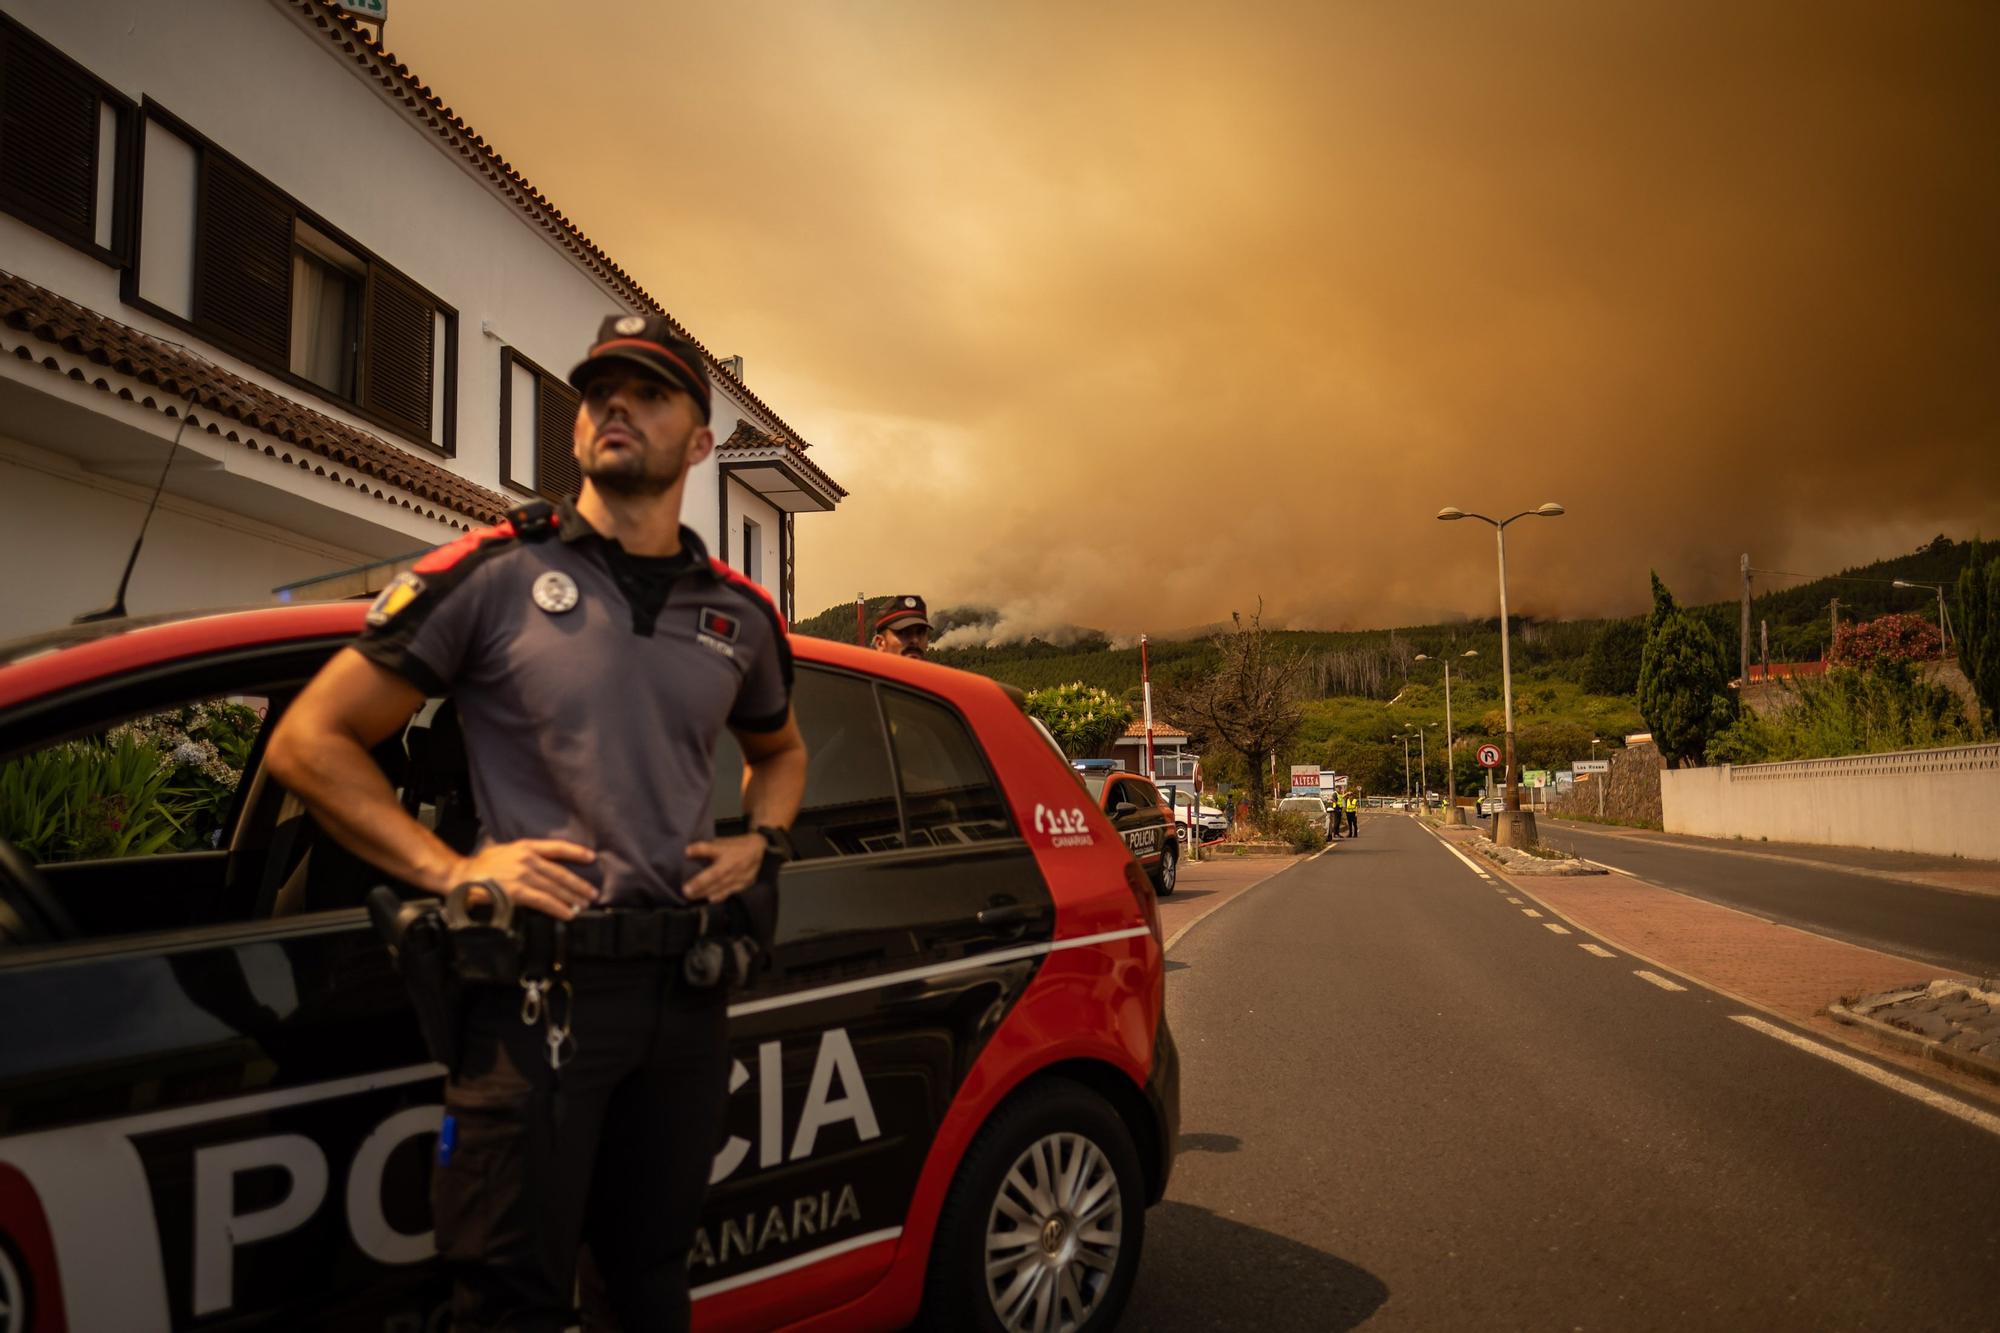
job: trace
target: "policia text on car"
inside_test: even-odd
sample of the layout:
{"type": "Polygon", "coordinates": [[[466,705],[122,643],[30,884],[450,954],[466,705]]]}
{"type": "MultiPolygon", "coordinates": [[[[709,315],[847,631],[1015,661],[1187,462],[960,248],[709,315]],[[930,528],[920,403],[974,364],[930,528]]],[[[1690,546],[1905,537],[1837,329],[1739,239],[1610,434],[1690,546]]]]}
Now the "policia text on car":
{"type": "Polygon", "coordinates": [[[709,557],[679,520],[687,472],[714,450],[704,359],[664,318],[609,317],[570,380],[583,396],[572,443],[584,482],[574,502],[525,506],[504,523],[431,552],[378,598],[361,641],[332,660],[286,713],[270,744],[271,769],[341,841],[405,884],[448,897],[442,932],[429,920],[404,938],[403,960],[436,1053],[451,1069],[432,1191],[438,1251],[453,1273],[456,1328],[559,1329],[572,1324],[578,1245],[587,1242],[613,1318],[630,1330],[685,1327],[689,1316],[685,1263],[727,1097],[726,975],[746,936],[768,938],[775,925],[775,879],[804,788],[807,755],[790,710],[791,662],[783,625],[762,590],[709,557]],[[405,811],[369,752],[436,694],[460,713],[481,833],[476,848],[453,847],[405,811]],[[756,833],[715,839],[709,821],[714,746],[727,725],[746,755],[744,806],[756,833]]]}

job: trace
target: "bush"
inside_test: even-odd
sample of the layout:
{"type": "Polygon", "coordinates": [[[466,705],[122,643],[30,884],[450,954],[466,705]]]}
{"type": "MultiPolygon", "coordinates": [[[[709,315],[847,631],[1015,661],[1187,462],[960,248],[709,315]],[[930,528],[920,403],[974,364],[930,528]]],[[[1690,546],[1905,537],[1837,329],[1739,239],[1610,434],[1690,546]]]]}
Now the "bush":
{"type": "Polygon", "coordinates": [[[1838,627],[1830,657],[1831,663],[1870,670],[1889,662],[1909,662],[1939,658],[1942,653],[1942,641],[1938,628],[1922,616],[1913,614],[1889,614],[1864,622],[1846,622],[1838,627]]]}
{"type": "Polygon", "coordinates": [[[1029,714],[1043,722],[1066,755],[1073,759],[1082,758],[1107,745],[1122,734],[1132,719],[1131,709],[1120,699],[1106,691],[1079,681],[1033,691],[1026,696],[1024,707],[1029,714]]]}
{"type": "Polygon", "coordinates": [[[1317,821],[1297,812],[1275,812],[1267,822],[1267,835],[1285,843],[1295,852],[1303,853],[1317,850],[1326,844],[1324,826],[1317,821]]]}
{"type": "Polygon", "coordinates": [[[205,849],[216,846],[261,720],[255,711],[242,705],[218,702],[190,705],[135,720],[99,736],[53,746],[17,758],[0,767],[0,835],[35,863],[97,859],[205,849]]]}
{"type": "Polygon", "coordinates": [[[1821,678],[1805,678],[1789,682],[1787,703],[1776,713],[1766,717],[1747,712],[1709,742],[1708,763],[1750,764],[1929,748],[1967,743],[1973,738],[1952,692],[1921,679],[1907,663],[1890,660],[1873,672],[1836,667],[1821,678]]]}

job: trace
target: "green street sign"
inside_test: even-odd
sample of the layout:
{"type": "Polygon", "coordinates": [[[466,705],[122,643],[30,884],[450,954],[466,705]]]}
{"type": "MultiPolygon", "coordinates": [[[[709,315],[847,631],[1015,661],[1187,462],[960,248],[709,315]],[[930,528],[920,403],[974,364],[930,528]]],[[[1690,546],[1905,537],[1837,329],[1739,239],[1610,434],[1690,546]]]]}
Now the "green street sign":
{"type": "Polygon", "coordinates": [[[340,9],[360,19],[382,22],[386,21],[388,0],[336,0],[340,9]]]}

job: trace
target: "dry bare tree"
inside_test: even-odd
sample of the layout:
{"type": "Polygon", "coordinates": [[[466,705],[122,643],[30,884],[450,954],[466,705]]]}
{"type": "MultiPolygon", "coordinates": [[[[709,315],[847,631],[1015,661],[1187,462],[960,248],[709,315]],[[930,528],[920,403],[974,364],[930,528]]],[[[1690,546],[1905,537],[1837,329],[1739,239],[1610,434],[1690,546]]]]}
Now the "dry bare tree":
{"type": "Polygon", "coordinates": [[[1231,613],[1234,629],[1211,637],[1221,662],[1212,674],[1174,682],[1163,689],[1166,711],[1192,724],[1190,729],[1214,737],[1241,755],[1252,777],[1252,807],[1261,815],[1267,804],[1267,771],[1272,756],[1297,733],[1302,715],[1298,697],[1307,672],[1305,656],[1279,648],[1261,626],[1262,599],[1247,623],[1240,613],[1231,613]]]}

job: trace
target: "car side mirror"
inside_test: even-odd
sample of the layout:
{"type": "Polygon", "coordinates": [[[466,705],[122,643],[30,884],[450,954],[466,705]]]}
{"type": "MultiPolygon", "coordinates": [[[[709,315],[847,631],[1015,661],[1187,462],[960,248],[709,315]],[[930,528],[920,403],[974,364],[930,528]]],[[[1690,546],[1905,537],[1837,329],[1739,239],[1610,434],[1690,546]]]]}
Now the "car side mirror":
{"type": "Polygon", "coordinates": [[[1114,806],[1112,813],[1116,817],[1124,817],[1129,816],[1137,812],[1138,807],[1129,801],[1121,801],[1114,806]]]}

